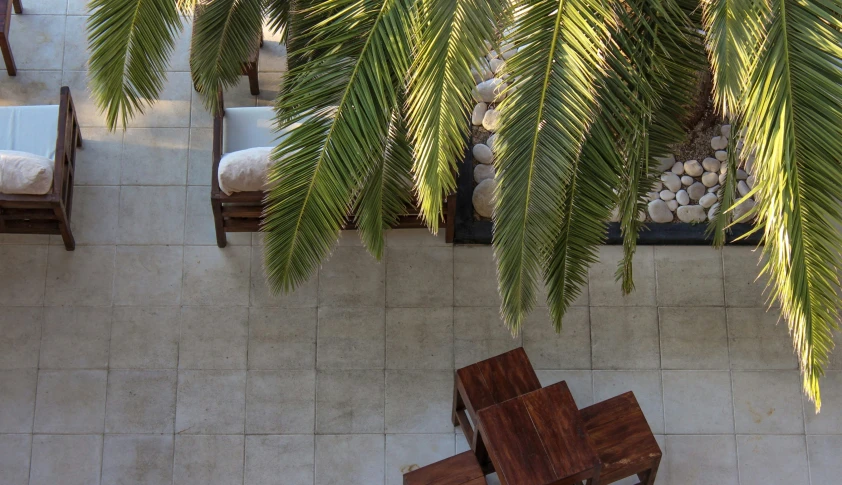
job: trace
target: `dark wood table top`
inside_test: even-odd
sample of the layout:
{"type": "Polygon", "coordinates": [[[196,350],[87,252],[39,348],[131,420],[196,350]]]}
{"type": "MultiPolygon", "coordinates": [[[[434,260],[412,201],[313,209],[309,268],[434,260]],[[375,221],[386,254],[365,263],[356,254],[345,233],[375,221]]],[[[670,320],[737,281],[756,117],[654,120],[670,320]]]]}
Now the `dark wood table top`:
{"type": "Polygon", "coordinates": [[[479,411],[479,429],[492,463],[503,485],[562,485],[575,483],[590,478],[597,478],[601,468],[600,459],[588,435],[576,404],[565,381],[525,394],[479,411]]]}

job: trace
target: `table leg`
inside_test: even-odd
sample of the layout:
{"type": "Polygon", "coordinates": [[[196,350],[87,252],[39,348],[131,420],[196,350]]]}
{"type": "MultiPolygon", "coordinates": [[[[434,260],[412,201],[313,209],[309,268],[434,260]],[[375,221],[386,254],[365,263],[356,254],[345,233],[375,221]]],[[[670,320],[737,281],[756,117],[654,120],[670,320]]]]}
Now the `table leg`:
{"type": "Polygon", "coordinates": [[[20,14],[22,14],[23,8],[22,10],[22,5],[21,0],[12,0],[13,5],[15,13],[20,14]]]}

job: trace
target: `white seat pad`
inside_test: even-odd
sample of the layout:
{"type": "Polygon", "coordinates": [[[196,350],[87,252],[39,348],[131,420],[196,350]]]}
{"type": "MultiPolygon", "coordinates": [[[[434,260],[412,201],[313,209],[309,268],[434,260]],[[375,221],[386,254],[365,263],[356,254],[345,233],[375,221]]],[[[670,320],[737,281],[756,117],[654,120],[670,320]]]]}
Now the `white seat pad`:
{"type": "Polygon", "coordinates": [[[57,130],[59,105],[44,105],[42,106],[22,106],[0,107],[0,150],[10,150],[30,153],[54,160],[57,140],[57,130]]]}

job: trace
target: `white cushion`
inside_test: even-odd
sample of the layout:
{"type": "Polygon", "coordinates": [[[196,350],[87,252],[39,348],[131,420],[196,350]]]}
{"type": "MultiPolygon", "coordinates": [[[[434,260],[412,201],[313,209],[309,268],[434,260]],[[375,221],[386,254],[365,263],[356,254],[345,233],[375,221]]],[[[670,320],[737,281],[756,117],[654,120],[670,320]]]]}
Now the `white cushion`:
{"type": "Polygon", "coordinates": [[[218,173],[218,180],[220,188],[227,196],[235,192],[248,191],[262,191],[266,183],[267,174],[271,165],[270,156],[273,147],[254,147],[226,154],[221,158],[218,173]]]}
{"type": "Polygon", "coordinates": [[[22,106],[0,107],[0,150],[11,150],[31,153],[51,159],[55,159],[59,105],[47,105],[45,106],[22,106]]]}
{"type": "Polygon", "coordinates": [[[0,193],[11,194],[43,195],[48,193],[52,187],[54,160],[35,154],[25,152],[8,150],[0,150],[0,193]]]}

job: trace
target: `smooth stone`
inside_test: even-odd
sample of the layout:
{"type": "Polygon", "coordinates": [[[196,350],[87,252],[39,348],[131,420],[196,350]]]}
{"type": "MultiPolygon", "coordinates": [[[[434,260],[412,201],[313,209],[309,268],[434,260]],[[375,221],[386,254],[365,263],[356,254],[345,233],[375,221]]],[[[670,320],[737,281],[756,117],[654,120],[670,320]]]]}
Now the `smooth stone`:
{"type": "Polygon", "coordinates": [[[711,146],[713,150],[723,150],[727,148],[728,144],[728,138],[723,136],[716,136],[711,139],[711,146]]]}
{"type": "Polygon", "coordinates": [[[487,145],[492,151],[493,153],[494,149],[494,145],[496,140],[496,134],[491,134],[486,140],[485,145],[487,145]]]}
{"type": "Polygon", "coordinates": [[[688,186],[692,185],[695,181],[695,179],[687,175],[685,175],[681,177],[681,181],[682,185],[687,186],[688,186]]]}
{"type": "Polygon", "coordinates": [[[488,54],[487,55],[487,59],[492,60],[492,59],[496,59],[498,56],[498,54],[496,50],[490,50],[488,54]]]}
{"type": "Polygon", "coordinates": [[[495,176],[495,170],[493,165],[478,164],[474,168],[474,179],[477,183],[481,183],[484,180],[489,179],[493,179],[495,176]]]}
{"type": "Polygon", "coordinates": [[[750,175],[746,180],[748,187],[753,189],[755,185],[756,181],[756,177],[754,175],[750,175]]]}
{"type": "Polygon", "coordinates": [[[669,200],[671,201],[667,201],[667,205],[670,210],[674,212],[677,208],[678,208],[679,204],[676,200],[669,200]]]}
{"type": "Polygon", "coordinates": [[[472,88],[471,93],[472,97],[475,102],[483,102],[483,100],[479,93],[477,88],[476,87],[472,88]]]}
{"type": "Polygon", "coordinates": [[[724,184],[726,179],[727,179],[727,173],[720,173],[718,177],[719,184],[724,184]]]}
{"type": "Polygon", "coordinates": [[[495,109],[490,109],[485,112],[482,124],[483,128],[491,132],[493,132],[497,130],[499,123],[499,112],[495,109]]]}
{"type": "Polygon", "coordinates": [[[755,161],[755,156],[756,155],[752,154],[747,157],[745,164],[745,171],[750,174],[753,173],[753,168],[755,161]]]}
{"type": "Polygon", "coordinates": [[[686,205],[678,208],[676,213],[678,217],[682,222],[693,223],[703,222],[705,219],[705,212],[703,207],[699,205],[686,205]]]}
{"type": "Polygon", "coordinates": [[[690,199],[689,195],[686,190],[681,190],[676,193],[675,198],[678,204],[683,205],[687,205],[690,203],[690,199]]]}
{"type": "Polygon", "coordinates": [[[694,200],[698,200],[704,195],[706,187],[700,182],[695,182],[690,186],[686,189],[689,196],[694,200]]]}
{"type": "Polygon", "coordinates": [[[659,199],[660,200],[651,201],[648,205],[648,212],[653,222],[662,223],[671,222],[673,219],[673,215],[668,206],[667,202],[659,199]]]}
{"type": "Polygon", "coordinates": [[[651,190],[659,192],[660,191],[663,189],[663,183],[660,181],[655,181],[654,185],[653,183],[653,189],[651,190]]]}
{"type": "Polygon", "coordinates": [[[684,164],[680,162],[676,162],[671,168],[671,172],[675,174],[680,176],[684,174],[684,164]]]}
{"type": "Polygon", "coordinates": [[[715,152],[715,158],[721,162],[723,162],[727,160],[728,156],[728,152],[723,150],[719,150],[715,152]]]}
{"type": "Polygon", "coordinates": [[[673,167],[676,162],[675,158],[673,154],[667,154],[666,156],[660,157],[653,157],[659,163],[658,170],[662,171],[666,171],[673,167]]]}
{"type": "Polygon", "coordinates": [[[674,192],[681,188],[681,180],[676,174],[672,173],[665,173],[661,175],[661,180],[666,188],[674,192]]]}
{"type": "Polygon", "coordinates": [[[719,177],[716,173],[712,172],[705,172],[702,176],[702,183],[707,187],[711,187],[717,184],[719,177]]]}
{"type": "Polygon", "coordinates": [[[619,209],[620,208],[616,207],[612,210],[610,217],[609,218],[610,222],[619,222],[621,218],[620,215],[619,209]]]}
{"type": "Polygon", "coordinates": [[[502,94],[506,86],[502,79],[498,78],[492,78],[477,85],[476,88],[479,95],[482,101],[488,103],[493,103],[503,98],[502,94]]]}
{"type": "Polygon", "coordinates": [[[472,112],[471,121],[474,126],[481,126],[482,124],[483,118],[488,107],[485,102],[481,102],[476,104],[472,112]]]}
{"type": "Polygon", "coordinates": [[[722,174],[728,173],[727,172],[728,168],[727,164],[723,163],[724,164],[721,164],[719,172],[722,174]]]}
{"type": "Polygon", "coordinates": [[[743,216],[747,213],[752,209],[753,209],[755,205],[755,201],[750,199],[746,199],[734,207],[734,215],[733,213],[734,220],[736,220],[743,216]]]}
{"type": "Polygon", "coordinates": [[[721,125],[720,132],[723,137],[730,138],[731,134],[731,125],[729,124],[721,125]]]}
{"type": "Polygon", "coordinates": [[[498,74],[505,68],[505,61],[501,59],[492,59],[489,63],[490,68],[493,73],[498,74]]]}
{"type": "Polygon", "coordinates": [[[740,195],[744,197],[745,196],[749,193],[750,189],[747,184],[746,182],[741,180],[737,185],[737,189],[740,195]]]}
{"type": "Polygon", "coordinates": [[[745,170],[739,169],[737,169],[736,173],[738,181],[739,180],[745,180],[748,178],[748,174],[745,170]]]}
{"type": "Polygon", "coordinates": [[[720,202],[715,202],[708,211],[707,216],[709,220],[713,220],[718,212],[720,206],[720,202]]]}
{"type": "Polygon", "coordinates": [[[476,186],[472,195],[472,202],[475,210],[480,216],[487,217],[491,217],[494,209],[494,195],[497,185],[495,179],[485,179],[476,186]]]}
{"type": "Polygon", "coordinates": [[[719,184],[716,185],[707,189],[707,192],[710,193],[715,193],[719,190],[720,186],[719,184]]]}
{"type": "Polygon", "coordinates": [[[703,197],[699,199],[699,205],[704,208],[710,208],[717,200],[717,196],[712,193],[707,193],[703,197]]]}
{"type": "Polygon", "coordinates": [[[516,49],[511,49],[507,50],[504,50],[501,55],[501,56],[504,60],[508,60],[516,53],[516,49]]]}
{"type": "Polygon", "coordinates": [[[676,194],[673,192],[669,190],[662,190],[659,194],[660,198],[666,201],[668,201],[674,199],[676,194]]]}
{"type": "Polygon", "coordinates": [[[471,73],[476,84],[477,84],[481,83],[484,79],[482,75],[476,69],[472,67],[473,68],[470,68],[471,73]]]}
{"type": "Polygon", "coordinates": [[[701,176],[704,170],[701,164],[696,160],[691,160],[684,163],[684,169],[686,174],[694,177],[701,176]]]}
{"type": "Polygon", "coordinates": [[[493,157],[492,150],[486,145],[481,143],[476,145],[472,148],[472,152],[475,160],[476,160],[482,164],[493,164],[493,157]]]}
{"type": "Polygon", "coordinates": [[[720,169],[721,163],[718,159],[708,157],[703,160],[702,164],[705,170],[709,172],[715,172],[720,169]]]}
{"type": "Polygon", "coordinates": [[[648,192],[647,194],[647,198],[650,200],[648,201],[652,201],[656,200],[660,198],[660,196],[659,192],[656,192],[652,191],[654,192],[648,192]]]}

